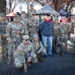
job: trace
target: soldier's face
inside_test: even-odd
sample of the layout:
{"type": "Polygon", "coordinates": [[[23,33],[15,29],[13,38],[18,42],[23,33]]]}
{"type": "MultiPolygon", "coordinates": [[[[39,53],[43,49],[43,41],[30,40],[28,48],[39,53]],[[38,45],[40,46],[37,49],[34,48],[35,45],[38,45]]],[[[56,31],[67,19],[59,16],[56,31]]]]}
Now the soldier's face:
{"type": "Polygon", "coordinates": [[[21,14],[21,17],[24,18],[26,17],[26,14],[21,14]]]}
{"type": "Polygon", "coordinates": [[[31,9],[33,9],[33,6],[30,6],[31,9]]]}
{"type": "Polygon", "coordinates": [[[58,22],[58,20],[55,20],[56,25],[58,22]]]}
{"type": "Polygon", "coordinates": [[[29,44],[29,39],[25,40],[24,39],[25,44],[29,45],[27,44],[29,44]]]}
{"type": "Polygon", "coordinates": [[[35,18],[35,14],[34,14],[30,17],[35,18]]]}
{"type": "Polygon", "coordinates": [[[61,36],[64,36],[64,33],[61,33],[61,36]]]}
{"type": "Polygon", "coordinates": [[[19,22],[19,19],[18,18],[14,18],[14,22],[17,23],[19,22]]]}
{"type": "Polygon", "coordinates": [[[38,38],[34,38],[34,41],[37,42],[38,40],[38,38]]]}

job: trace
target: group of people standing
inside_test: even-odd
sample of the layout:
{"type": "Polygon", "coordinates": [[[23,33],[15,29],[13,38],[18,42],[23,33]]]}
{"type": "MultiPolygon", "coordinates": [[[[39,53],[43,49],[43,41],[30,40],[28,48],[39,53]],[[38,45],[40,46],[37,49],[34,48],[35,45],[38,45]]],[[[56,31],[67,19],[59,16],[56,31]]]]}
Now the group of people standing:
{"type": "MultiPolygon", "coordinates": [[[[45,53],[43,46],[40,40],[39,39],[38,33],[39,29],[39,22],[35,17],[35,11],[33,10],[34,11],[29,10],[30,14],[29,13],[29,18],[26,18],[26,14],[23,10],[23,12],[21,12],[21,16],[18,15],[14,16],[13,21],[8,23],[8,24],[6,28],[6,38],[8,46],[7,45],[8,49],[8,63],[9,65],[12,61],[12,57],[13,55],[15,67],[18,68],[24,67],[24,71],[27,72],[27,69],[31,62],[33,63],[37,63],[39,60],[43,62],[44,53],[45,53]]],[[[31,6],[32,8],[32,5],[31,6]]]]}
{"type": "Polygon", "coordinates": [[[12,22],[8,23],[7,27],[6,28],[6,36],[8,51],[8,64],[10,64],[12,60],[12,55],[14,59],[14,63],[16,68],[20,68],[20,67],[24,66],[24,71],[28,72],[27,71],[27,66],[31,65],[30,64],[30,62],[35,63],[37,63],[39,60],[43,62],[43,58],[46,57],[47,57],[47,53],[46,49],[47,45],[46,46],[47,42],[49,46],[48,53],[51,57],[53,57],[52,50],[52,34],[53,22],[54,21],[50,20],[50,14],[48,13],[46,18],[39,24],[39,21],[35,18],[35,14],[33,13],[31,14],[29,19],[26,19],[25,17],[26,13],[24,12],[22,12],[21,15],[21,17],[17,15],[18,16],[15,16],[12,22]],[[38,34],[39,30],[40,30],[42,37],[42,43],[40,40],[38,34]]]}
{"type": "MultiPolygon", "coordinates": [[[[4,51],[4,57],[6,58],[5,54],[7,53],[8,57],[8,63],[9,65],[12,61],[12,58],[14,58],[14,64],[16,68],[19,68],[24,67],[24,71],[27,72],[27,68],[29,67],[31,63],[36,63],[40,60],[42,62],[44,61],[44,57],[48,57],[46,56],[50,55],[48,56],[53,57],[53,51],[59,53],[64,54],[65,49],[67,49],[67,40],[70,40],[70,34],[74,34],[75,28],[75,23],[74,19],[71,23],[71,21],[66,22],[66,18],[63,18],[63,21],[58,22],[58,18],[56,18],[53,20],[52,21],[50,13],[47,13],[46,18],[44,18],[42,22],[39,23],[39,19],[38,21],[35,17],[36,12],[35,11],[35,10],[29,10],[29,18],[26,18],[26,14],[23,10],[23,12],[21,12],[21,16],[18,15],[14,16],[14,17],[12,22],[8,22],[6,28],[6,43],[8,43],[3,45],[3,50],[5,50],[5,49],[4,49],[7,44],[7,49],[6,49],[8,51],[4,51]],[[39,39],[39,33],[38,35],[39,29],[42,37],[42,40],[39,39]]],[[[33,9],[33,5],[31,5],[32,9],[33,9]]]]}
{"type": "Polygon", "coordinates": [[[74,16],[72,19],[72,17],[70,18],[62,17],[62,21],[61,19],[59,23],[57,19],[56,18],[53,26],[53,50],[57,52],[58,53],[62,52],[60,53],[63,55],[65,50],[69,49],[69,47],[67,45],[69,44],[70,47],[70,45],[74,40],[71,41],[71,39],[75,37],[75,36],[70,37],[72,36],[70,35],[75,35],[74,31],[75,31],[74,29],[75,23],[74,19],[75,20],[74,16]],[[69,43],[68,42],[69,40],[69,43]]]}

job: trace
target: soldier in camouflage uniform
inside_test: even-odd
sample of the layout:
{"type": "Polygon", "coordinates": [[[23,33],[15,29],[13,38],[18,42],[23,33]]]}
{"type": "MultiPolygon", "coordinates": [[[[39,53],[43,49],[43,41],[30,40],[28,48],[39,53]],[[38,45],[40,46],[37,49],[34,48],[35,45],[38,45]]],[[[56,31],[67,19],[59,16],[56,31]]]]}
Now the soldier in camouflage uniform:
{"type": "Polygon", "coordinates": [[[36,12],[37,11],[33,8],[33,4],[30,4],[30,8],[28,12],[28,13],[30,17],[30,14],[34,12],[35,14],[36,12]]]}
{"type": "Polygon", "coordinates": [[[30,40],[34,39],[33,38],[33,36],[36,32],[38,35],[39,28],[38,30],[39,22],[35,17],[35,13],[32,13],[28,23],[29,25],[29,32],[30,40]]]}
{"type": "Polygon", "coordinates": [[[64,33],[67,37],[68,39],[68,33],[70,28],[68,27],[70,27],[68,23],[66,23],[66,20],[65,17],[63,21],[60,25],[61,30],[64,30],[64,33]]]}
{"type": "Polygon", "coordinates": [[[39,38],[37,34],[34,34],[33,37],[33,41],[32,41],[34,49],[34,51],[36,54],[38,59],[42,62],[43,62],[44,53],[44,49],[42,44],[40,40],[39,42],[39,38]]]}
{"type": "Polygon", "coordinates": [[[58,19],[56,18],[54,23],[53,26],[53,50],[54,52],[55,48],[57,41],[56,41],[58,36],[60,35],[60,25],[58,23],[58,19]]]}
{"type": "Polygon", "coordinates": [[[71,27],[71,33],[74,34],[75,34],[75,16],[72,20],[71,27]]]}
{"type": "Polygon", "coordinates": [[[73,53],[75,54],[75,34],[72,34],[69,41],[67,43],[67,49],[73,53]]]}
{"type": "Polygon", "coordinates": [[[67,45],[66,46],[67,42],[67,38],[64,34],[64,30],[61,30],[60,32],[60,36],[57,37],[57,48],[60,47],[61,53],[63,55],[67,45]]]}
{"type": "Polygon", "coordinates": [[[24,66],[24,71],[27,72],[28,64],[29,66],[30,62],[35,63],[37,63],[36,53],[35,55],[33,45],[29,40],[29,36],[28,35],[24,35],[23,37],[24,41],[19,45],[13,56],[14,58],[14,63],[16,68],[20,68],[24,66]]]}
{"type": "Polygon", "coordinates": [[[26,18],[26,14],[23,10],[21,13],[21,17],[20,22],[22,24],[24,28],[24,33],[25,35],[29,35],[28,24],[28,19],[26,18]]]}
{"type": "Polygon", "coordinates": [[[2,56],[3,54],[2,59],[6,58],[7,51],[6,50],[6,30],[7,22],[3,21],[5,20],[5,15],[2,13],[0,13],[0,44],[2,47],[2,56]]]}
{"type": "Polygon", "coordinates": [[[6,33],[8,44],[8,64],[11,63],[11,59],[12,57],[11,56],[14,50],[16,50],[16,49],[21,42],[22,36],[22,35],[24,32],[23,26],[19,23],[19,16],[15,16],[14,19],[14,21],[8,24],[6,28],[6,33]]]}

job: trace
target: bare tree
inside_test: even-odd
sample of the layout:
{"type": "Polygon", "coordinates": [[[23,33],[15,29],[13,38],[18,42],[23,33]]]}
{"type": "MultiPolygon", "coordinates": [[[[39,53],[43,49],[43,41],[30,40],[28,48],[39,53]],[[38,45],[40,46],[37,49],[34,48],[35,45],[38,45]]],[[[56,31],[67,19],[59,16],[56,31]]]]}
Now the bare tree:
{"type": "Polygon", "coordinates": [[[67,10],[69,9],[67,8],[71,5],[70,9],[68,10],[70,10],[72,6],[71,2],[73,2],[73,0],[45,0],[45,2],[42,0],[9,0],[9,10],[7,11],[12,12],[19,3],[24,2],[22,3],[29,1],[27,2],[35,1],[39,3],[43,6],[47,3],[54,9],[57,11],[63,8],[64,4],[65,2],[67,6],[66,9],[67,10]]]}
{"type": "Polygon", "coordinates": [[[10,0],[6,2],[8,2],[8,10],[9,12],[13,12],[13,11],[17,5],[23,1],[25,0],[10,0]]]}
{"type": "Polygon", "coordinates": [[[0,0],[0,13],[6,13],[6,0],[0,0]]]}
{"type": "MultiPolygon", "coordinates": [[[[40,3],[42,6],[45,5],[47,2],[52,8],[54,8],[55,10],[57,10],[57,11],[63,8],[65,2],[66,3],[67,7],[66,7],[66,10],[68,10],[69,5],[71,4],[71,2],[73,2],[73,0],[45,0],[46,1],[44,4],[43,0],[35,0],[36,2],[40,3]],[[51,2],[51,3],[50,2],[51,2]],[[49,3],[50,3],[50,4],[49,3]]],[[[72,7],[72,5],[71,6],[72,7]]],[[[69,10],[70,10],[71,8],[69,10]]]]}

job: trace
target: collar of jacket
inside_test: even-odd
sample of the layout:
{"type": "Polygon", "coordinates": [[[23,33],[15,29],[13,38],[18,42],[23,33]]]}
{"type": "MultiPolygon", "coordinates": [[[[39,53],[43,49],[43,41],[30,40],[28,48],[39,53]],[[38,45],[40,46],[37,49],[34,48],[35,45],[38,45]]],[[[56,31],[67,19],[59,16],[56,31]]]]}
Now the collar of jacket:
{"type": "Polygon", "coordinates": [[[44,20],[48,23],[50,23],[50,19],[48,19],[44,18],[44,20]]]}

